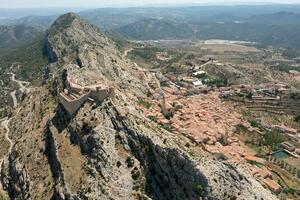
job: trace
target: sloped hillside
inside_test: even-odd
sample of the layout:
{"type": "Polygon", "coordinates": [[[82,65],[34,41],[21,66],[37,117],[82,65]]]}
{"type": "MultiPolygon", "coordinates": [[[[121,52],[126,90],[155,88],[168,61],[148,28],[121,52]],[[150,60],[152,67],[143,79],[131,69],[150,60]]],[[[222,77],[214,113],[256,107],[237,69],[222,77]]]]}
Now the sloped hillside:
{"type": "Polygon", "coordinates": [[[29,43],[39,36],[42,35],[42,31],[38,29],[34,28],[30,26],[22,25],[17,25],[13,26],[0,26],[0,48],[7,47],[15,46],[17,45],[29,43]]]}

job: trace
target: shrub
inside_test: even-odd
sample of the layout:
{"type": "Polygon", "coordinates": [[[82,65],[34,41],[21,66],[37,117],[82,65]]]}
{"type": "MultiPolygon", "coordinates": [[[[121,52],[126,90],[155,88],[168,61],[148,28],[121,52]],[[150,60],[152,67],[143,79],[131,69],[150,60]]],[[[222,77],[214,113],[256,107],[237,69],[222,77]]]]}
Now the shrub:
{"type": "Polygon", "coordinates": [[[296,122],[300,122],[300,115],[296,115],[298,116],[295,116],[294,121],[296,122]]]}
{"type": "Polygon", "coordinates": [[[165,111],[167,112],[163,112],[164,117],[169,120],[174,116],[174,113],[171,111],[165,111]]]}
{"type": "Polygon", "coordinates": [[[162,125],[162,129],[163,128],[168,131],[171,132],[172,131],[172,127],[169,125],[162,125]]]}
{"type": "Polygon", "coordinates": [[[228,85],[228,81],[227,78],[223,78],[225,79],[211,79],[206,82],[207,85],[212,87],[214,86],[219,87],[226,86],[228,85]]]}
{"type": "Polygon", "coordinates": [[[132,167],[134,166],[134,161],[131,157],[127,157],[126,161],[127,163],[127,167],[131,168],[132,167]]]}
{"type": "Polygon", "coordinates": [[[283,193],[288,194],[294,194],[295,193],[295,189],[291,188],[284,188],[283,191],[283,193]]]}
{"type": "Polygon", "coordinates": [[[141,105],[147,109],[150,109],[152,106],[152,104],[148,102],[144,101],[146,100],[140,99],[138,102],[139,105],[141,105]]]}
{"type": "Polygon", "coordinates": [[[131,172],[132,176],[133,179],[136,180],[140,177],[140,171],[137,169],[136,169],[131,172]]]}
{"type": "Polygon", "coordinates": [[[157,120],[158,119],[154,116],[148,116],[148,118],[152,121],[156,122],[157,120]]]}
{"type": "Polygon", "coordinates": [[[254,127],[258,127],[259,126],[259,122],[255,120],[251,120],[253,121],[250,121],[251,126],[254,127]]]}
{"type": "Polygon", "coordinates": [[[280,132],[276,131],[268,131],[263,135],[264,143],[264,144],[271,147],[273,149],[271,150],[276,150],[278,148],[279,144],[283,142],[284,141],[284,137],[280,132]]]}
{"type": "Polygon", "coordinates": [[[118,160],[117,165],[118,168],[122,165],[120,161],[119,162],[118,160]]]}
{"type": "Polygon", "coordinates": [[[199,195],[201,195],[203,193],[204,189],[202,185],[200,184],[199,184],[196,186],[196,190],[199,195]]]}
{"type": "Polygon", "coordinates": [[[251,99],[252,99],[252,93],[250,92],[246,94],[246,98],[251,99]]]}

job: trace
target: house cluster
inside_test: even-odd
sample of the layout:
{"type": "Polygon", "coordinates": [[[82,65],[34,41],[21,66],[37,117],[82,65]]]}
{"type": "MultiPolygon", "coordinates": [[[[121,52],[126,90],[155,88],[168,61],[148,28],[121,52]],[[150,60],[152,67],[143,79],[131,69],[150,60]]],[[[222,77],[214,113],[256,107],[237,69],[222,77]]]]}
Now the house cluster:
{"type": "Polygon", "coordinates": [[[282,142],[281,145],[281,146],[284,150],[286,152],[290,155],[294,157],[294,158],[298,158],[299,160],[300,156],[300,148],[298,148],[294,145],[289,142],[285,141],[286,142],[282,142]]]}
{"type": "Polygon", "coordinates": [[[270,190],[276,194],[278,194],[282,191],[282,187],[273,179],[271,171],[265,167],[261,167],[261,168],[254,165],[250,168],[252,176],[254,177],[263,185],[264,185],[270,190]]]}
{"type": "Polygon", "coordinates": [[[284,92],[289,91],[289,87],[283,84],[273,84],[269,83],[271,84],[250,85],[240,84],[242,85],[233,85],[229,87],[225,87],[219,88],[220,92],[220,97],[225,98],[237,96],[245,96],[250,98],[248,99],[257,100],[280,100],[280,98],[279,94],[286,93],[284,92]]]}
{"type": "Polygon", "coordinates": [[[105,99],[109,97],[113,99],[114,99],[114,89],[113,87],[107,88],[109,87],[104,87],[101,85],[82,86],[76,83],[77,82],[71,79],[67,79],[65,85],[66,83],[66,88],[61,92],[59,94],[59,98],[60,102],[66,110],[67,111],[72,115],[73,114],[87,101],[97,102],[101,102],[105,99]]]}
{"type": "Polygon", "coordinates": [[[300,132],[296,129],[292,128],[282,125],[276,125],[272,126],[273,129],[277,129],[278,130],[286,136],[292,144],[296,145],[300,144],[300,132]]]}
{"type": "MultiPolygon", "coordinates": [[[[300,148],[298,148],[296,147],[300,145],[300,132],[296,129],[292,128],[282,125],[269,125],[262,123],[261,122],[261,126],[263,130],[275,130],[279,131],[280,133],[284,135],[287,140],[281,143],[281,147],[289,154],[296,158],[300,158],[300,148]]],[[[247,122],[243,122],[241,125],[246,128],[250,132],[255,132],[260,134],[264,134],[264,131],[263,132],[260,128],[254,127],[253,127],[247,122]]]]}
{"type": "Polygon", "coordinates": [[[205,83],[208,81],[206,80],[208,80],[206,75],[207,75],[205,71],[201,70],[194,70],[188,75],[190,76],[185,76],[180,79],[180,81],[185,82],[194,86],[199,87],[205,88],[207,87],[205,83]]]}

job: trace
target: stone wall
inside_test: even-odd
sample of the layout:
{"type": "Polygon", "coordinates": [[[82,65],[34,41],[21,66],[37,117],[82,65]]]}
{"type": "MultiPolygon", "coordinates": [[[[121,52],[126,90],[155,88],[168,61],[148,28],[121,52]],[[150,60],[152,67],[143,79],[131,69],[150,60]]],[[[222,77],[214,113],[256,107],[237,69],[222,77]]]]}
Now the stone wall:
{"type": "Polygon", "coordinates": [[[60,93],[59,95],[59,99],[62,104],[64,107],[71,115],[75,113],[85,102],[86,101],[90,98],[94,99],[96,101],[101,102],[105,99],[109,97],[114,101],[114,96],[115,96],[114,92],[114,88],[110,88],[102,89],[97,88],[94,90],[90,90],[90,92],[83,95],[78,98],[73,100],[67,99],[67,97],[64,93],[60,93]]]}
{"type": "Polygon", "coordinates": [[[59,95],[59,99],[61,103],[64,107],[71,115],[74,114],[89,97],[89,93],[86,94],[82,96],[77,99],[72,100],[68,100],[64,94],[65,93],[60,93],[59,95]]]}
{"type": "Polygon", "coordinates": [[[89,97],[90,97],[97,101],[101,102],[105,99],[109,97],[113,99],[114,99],[115,94],[114,93],[114,88],[109,88],[101,89],[97,88],[96,90],[92,90],[89,95],[89,97]]]}

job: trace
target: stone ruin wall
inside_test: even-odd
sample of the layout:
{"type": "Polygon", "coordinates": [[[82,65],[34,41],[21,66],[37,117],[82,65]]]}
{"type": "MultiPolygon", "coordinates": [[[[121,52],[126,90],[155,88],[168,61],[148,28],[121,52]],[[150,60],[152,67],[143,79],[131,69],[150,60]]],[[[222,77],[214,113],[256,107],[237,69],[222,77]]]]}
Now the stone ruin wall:
{"type": "Polygon", "coordinates": [[[100,89],[92,90],[88,93],[83,95],[76,99],[72,100],[68,100],[64,94],[65,93],[60,93],[59,95],[59,99],[62,104],[67,111],[72,115],[73,114],[90,98],[95,99],[93,100],[101,102],[103,101],[107,98],[110,97],[114,102],[114,95],[115,97],[114,88],[107,88],[105,89],[100,89]]]}
{"type": "Polygon", "coordinates": [[[93,90],[90,92],[89,97],[93,98],[94,100],[102,102],[105,99],[109,97],[113,99],[114,99],[114,88],[107,88],[105,89],[99,89],[93,90]]]}
{"type": "Polygon", "coordinates": [[[59,94],[59,99],[61,103],[64,107],[71,115],[77,111],[85,101],[89,98],[89,94],[86,94],[77,99],[72,100],[70,101],[67,99],[66,98],[64,94],[62,93],[59,94]]]}

